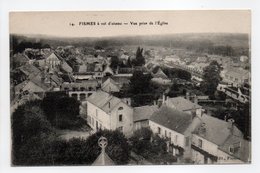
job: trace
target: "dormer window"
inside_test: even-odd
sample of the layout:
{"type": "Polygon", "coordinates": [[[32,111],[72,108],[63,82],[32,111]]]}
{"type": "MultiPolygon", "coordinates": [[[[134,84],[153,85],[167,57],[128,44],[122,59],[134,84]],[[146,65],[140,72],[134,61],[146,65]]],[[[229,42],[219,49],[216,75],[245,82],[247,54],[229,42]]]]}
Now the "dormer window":
{"type": "Polygon", "coordinates": [[[237,152],[238,152],[241,147],[241,142],[236,142],[238,143],[234,143],[234,144],[229,146],[229,152],[232,154],[236,153],[237,152]]]}
{"type": "Polygon", "coordinates": [[[230,154],[234,154],[235,153],[235,149],[234,146],[229,146],[229,152],[230,154]]]}

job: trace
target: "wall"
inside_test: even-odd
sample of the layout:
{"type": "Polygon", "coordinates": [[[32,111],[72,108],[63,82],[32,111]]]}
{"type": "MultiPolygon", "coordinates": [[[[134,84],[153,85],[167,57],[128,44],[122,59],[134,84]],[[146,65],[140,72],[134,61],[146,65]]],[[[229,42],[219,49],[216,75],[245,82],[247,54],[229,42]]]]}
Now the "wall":
{"type": "Polygon", "coordinates": [[[123,127],[123,133],[127,136],[128,136],[132,135],[133,131],[133,108],[123,102],[120,102],[119,104],[114,107],[111,113],[111,129],[114,130],[115,130],[120,127],[123,127]],[[119,116],[121,113],[123,118],[122,122],[119,122],[119,116]],[[120,107],[124,108],[122,109],[124,110],[119,110],[120,107]]]}
{"type": "Polygon", "coordinates": [[[218,150],[217,153],[218,159],[217,163],[224,164],[222,163],[228,164],[233,163],[231,164],[238,163],[236,164],[243,163],[245,162],[241,162],[243,161],[237,159],[230,155],[220,150],[218,150]]]}
{"type": "Polygon", "coordinates": [[[134,122],[134,130],[138,130],[142,128],[146,128],[149,127],[149,120],[144,120],[140,121],[134,122]]]}
{"type": "Polygon", "coordinates": [[[92,127],[94,132],[96,132],[98,127],[99,129],[101,124],[101,129],[106,129],[111,130],[111,116],[102,110],[91,103],[87,101],[87,110],[88,120],[88,124],[92,127]],[[91,117],[94,121],[94,123],[90,123],[93,121],[89,121],[90,119],[91,117]],[[98,126],[96,126],[96,122],[98,122],[98,126]]]}
{"type": "MultiPolygon", "coordinates": [[[[192,144],[197,147],[198,147],[212,155],[217,156],[218,152],[218,146],[215,144],[195,134],[193,134],[192,139],[192,144]],[[203,140],[202,141],[202,147],[199,147],[199,139],[203,140]]],[[[198,163],[204,163],[204,158],[202,154],[200,153],[196,153],[199,152],[193,149],[192,150],[192,160],[198,163]]]]}
{"type": "Polygon", "coordinates": [[[154,134],[158,134],[158,127],[162,128],[161,129],[161,134],[158,135],[163,138],[165,137],[165,129],[167,133],[167,137],[169,137],[169,131],[171,134],[170,139],[171,137],[171,143],[174,143],[172,144],[177,145],[183,148],[185,147],[185,139],[184,135],[172,130],[165,127],[154,122],[150,120],[149,119],[149,124],[150,128],[154,134]],[[177,139],[176,137],[177,135],[177,139]]]}

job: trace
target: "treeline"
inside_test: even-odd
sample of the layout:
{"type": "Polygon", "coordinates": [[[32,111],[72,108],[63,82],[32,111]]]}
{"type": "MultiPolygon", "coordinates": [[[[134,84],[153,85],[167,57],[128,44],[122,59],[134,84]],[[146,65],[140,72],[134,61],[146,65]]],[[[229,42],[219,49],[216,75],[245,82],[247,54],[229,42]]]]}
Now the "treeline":
{"type": "Polygon", "coordinates": [[[139,45],[153,46],[157,46],[173,48],[185,48],[194,50],[199,51],[209,50],[211,46],[212,48],[220,46],[224,46],[225,47],[228,43],[231,47],[235,48],[235,52],[239,51],[239,49],[243,49],[247,50],[249,46],[248,43],[249,38],[247,34],[210,34],[201,34],[184,34],[164,35],[144,36],[114,37],[92,38],[88,37],[82,38],[66,38],[44,37],[45,36],[37,37],[38,36],[32,37],[26,37],[14,35],[10,35],[10,40],[17,39],[35,43],[36,41],[40,39],[40,42],[44,45],[49,45],[55,48],[61,46],[72,45],[76,47],[85,47],[106,48],[114,46],[139,45]]]}
{"type": "Polygon", "coordinates": [[[17,53],[22,53],[26,48],[39,49],[46,48],[50,48],[50,45],[45,43],[34,41],[30,41],[30,40],[28,41],[24,39],[19,39],[18,37],[12,36],[10,38],[10,47],[14,54],[17,53]]]}

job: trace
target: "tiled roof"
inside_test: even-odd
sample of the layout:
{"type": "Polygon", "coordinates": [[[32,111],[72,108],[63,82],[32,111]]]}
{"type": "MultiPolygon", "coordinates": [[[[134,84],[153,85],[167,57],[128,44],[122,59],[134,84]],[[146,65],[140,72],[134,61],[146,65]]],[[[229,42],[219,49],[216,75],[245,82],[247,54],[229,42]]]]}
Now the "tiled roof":
{"type": "Polygon", "coordinates": [[[158,111],[154,112],[150,119],[152,121],[163,126],[179,133],[180,133],[184,134],[192,122],[192,115],[182,112],[164,105],[163,105],[158,111]]]}
{"type": "Polygon", "coordinates": [[[133,120],[134,122],[139,121],[146,120],[150,119],[150,118],[154,112],[159,110],[157,105],[152,105],[154,106],[147,106],[135,107],[134,109],[133,120]]]}
{"type": "Polygon", "coordinates": [[[182,97],[176,97],[172,98],[168,98],[167,103],[167,105],[175,107],[176,109],[180,111],[184,111],[188,110],[197,109],[201,108],[201,106],[186,99],[182,97]]]}

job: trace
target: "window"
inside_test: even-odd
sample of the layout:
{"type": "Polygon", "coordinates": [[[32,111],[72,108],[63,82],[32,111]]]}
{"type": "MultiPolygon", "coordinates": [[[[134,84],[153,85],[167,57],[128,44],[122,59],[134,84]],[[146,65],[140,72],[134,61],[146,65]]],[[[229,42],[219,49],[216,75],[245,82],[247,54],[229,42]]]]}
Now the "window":
{"type": "Polygon", "coordinates": [[[96,130],[99,130],[98,123],[98,121],[96,121],[96,130]]]}
{"type": "Polygon", "coordinates": [[[74,93],[75,94],[70,95],[77,100],[78,99],[78,95],[74,93]]]}
{"type": "Polygon", "coordinates": [[[123,107],[119,107],[118,110],[123,110],[123,107]]]}
{"type": "Polygon", "coordinates": [[[158,134],[161,134],[161,129],[162,128],[158,127],[158,134]]]}
{"type": "Polygon", "coordinates": [[[80,96],[80,101],[82,101],[86,99],[86,94],[85,93],[81,93],[80,96]]]}
{"type": "Polygon", "coordinates": [[[234,152],[234,147],[232,146],[229,147],[229,151],[232,155],[234,152]]]}
{"type": "Polygon", "coordinates": [[[123,120],[123,115],[121,113],[119,116],[119,122],[122,122],[123,120]]]}
{"type": "Polygon", "coordinates": [[[198,139],[198,147],[201,148],[202,148],[202,140],[200,139],[198,139]]]}

